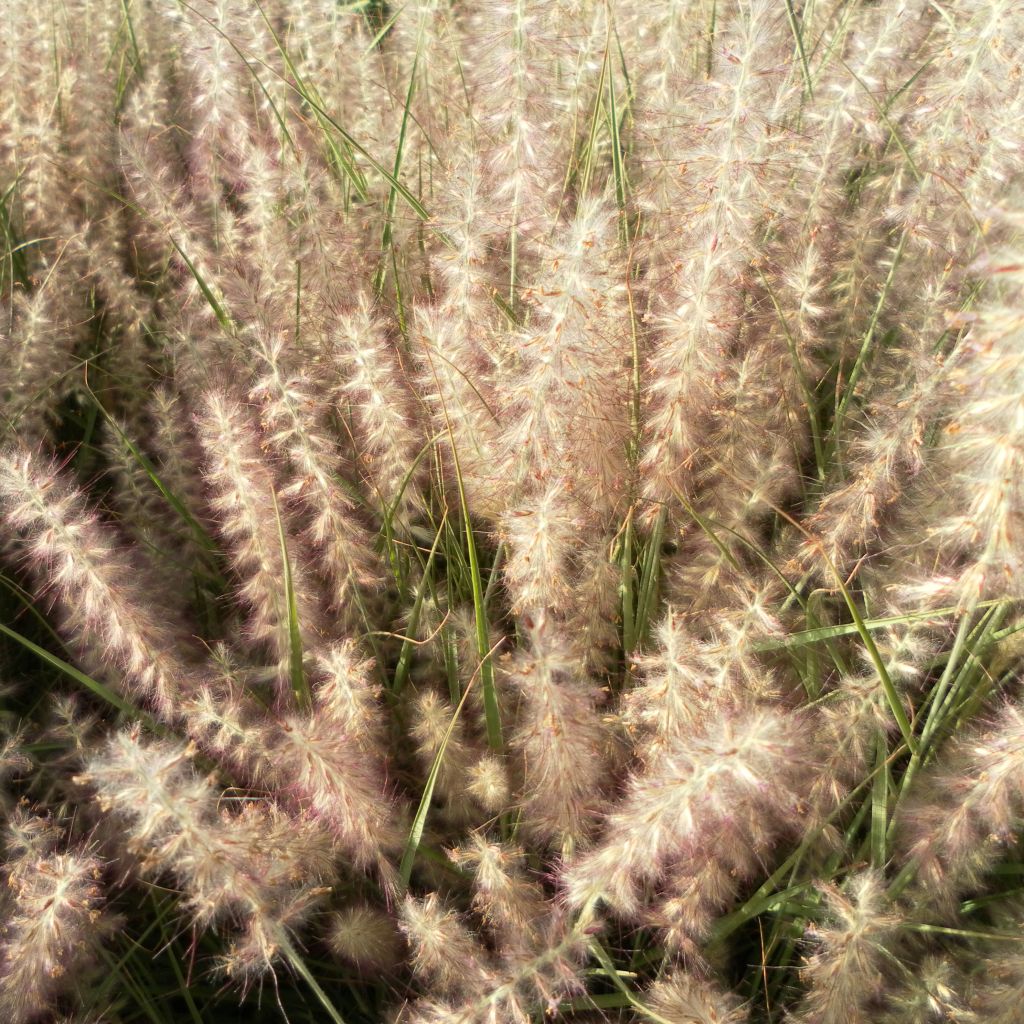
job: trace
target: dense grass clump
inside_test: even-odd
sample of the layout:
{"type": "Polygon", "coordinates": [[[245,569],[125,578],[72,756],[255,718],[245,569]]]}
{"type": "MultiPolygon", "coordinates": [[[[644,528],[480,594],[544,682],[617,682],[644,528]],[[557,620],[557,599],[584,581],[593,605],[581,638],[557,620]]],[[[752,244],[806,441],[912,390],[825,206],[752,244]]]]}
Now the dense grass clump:
{"type": "Polygon", "coordinates": [[[545,1020],[679,1024],[1011,1024],[1023,1018],[1024,716],[1020,689],[1024,543],[1024,9],[1017,0],[410,0],[45,0],[5,4],[0,46],[0,684],[0,1017],[4,1022],[525,1024],[545,1020]]]}

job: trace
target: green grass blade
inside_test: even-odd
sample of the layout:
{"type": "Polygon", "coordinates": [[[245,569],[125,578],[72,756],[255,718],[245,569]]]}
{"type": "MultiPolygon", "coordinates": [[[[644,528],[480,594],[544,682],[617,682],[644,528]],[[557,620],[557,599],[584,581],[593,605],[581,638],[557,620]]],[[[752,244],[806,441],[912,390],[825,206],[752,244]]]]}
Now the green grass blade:
{"type": "Polygon", "coordinates": [[[74,666],[36,644],[23,635],[0,622],[0,632],[17,642],[42,660],[82,686],[118,710],[129,716],[146,721],[156,731],[164,731],[148,714],[130,703],[104,684],[82,672],[74,666]]]}
{"type": "Polygon", "coordinates": [[[300,709],[307,710],[311,707],[312,701],[303,661],[303,647],[290,557],[287,542],[287,538],[276,495],[272,490],[271,494],[276,521],[281,551],[288,619],[289,639],[289,676],[292,689],[297,705],[300,709]]]}
{"type": "Polygon", "coordinates": [[[480,673],[476,673],[467,685],[458,704],[454,708],[453,713],[433,759],[410,830],[399,868],[399,879],[403,890],[408,887],[414,864],[421,842],[434,791],[447,748],[472,687],[473,682],[480,673]]]}
{"type": "Polygon", "coordinates": [[[230,334],[234,333],[234,327],[233,323],[204,277],[200,273],[193,262],[173,237],[169,236],[170,242],[196,281],[204,297],[211,308],[218,322],[224,330],[230,334]]]}
{"type": "Polygon", "coordinates": [[[412,639],[418,627],[424,597],[430,586],[429,577],[444,529],[447,518],[446,515],[436,533],[423,570],[423,574],[420,584],[417,588],[406,637],[403,643],[394,675],[392,690],[396,695],[402,692],[407,681],[412,661],[412,656],[415,646],[412,639]]]}
{"type": "Polygon", "coordinates": [[[286,937],[282,937],[280,941],[280,948],[285,959],[289,965],[308,986],[328,1015],[333,1024],[346,1024],[345,1020],[324,991],[290,940],[286,937]]]}
{"type": "Polygon", "coordinates": [[[637,645],[637,637],[635,627],[635,604],[636,574],[633,547],[634,532],[632,511],[631,510],[622,529],[622,538],[619,555],[620,567],[620,591],[622,622],[623,649],[627,662],[637,645]]]}
{"type": "Polygon", "coordinates": [[[870,837],[871,859],[872,865],[878,869],[883,869],[887,859],[888,804],[889,796],[889,774],[886,768],[888,752],[884,734],[879,732],[877,739],[876,770],[871,792],[871,818],[870,837]]]}
{"type": "Polygon", "coordinates": [[[603,946],[596,938],[589,943],[590,952],[601,965],[604,970],[605,975],[620,992],[629,1005],[643,1018],[657,1024],[672,1024],[672,1022],[656,1013],[635,997],[633,993],[625,983],[603,946]]]}
{"type": "MultiPolygon", "coordinates": [[[[395,257],[392,251],[393,227],[398,195],[395,185],[391,184],[389,189],[381,247],[382,258],[374,277],[374,292],[379,295],[382,293],[386,277],[388,259],[395,257]]],[[[393,182],[399,182],[412,102],[415,92],[419,64],[421,53],[417,50],[411,71],[404,104],[392,173],[393,182]]],[[[398,283],[396,271],[396,288],[398,283]]]]}
{"type": "Polygon", "coordinates": [[[813,86],[804,44],[802,29],[798,21],[793,7],[792,0],[785,0],[785,4],[788,22],[796,44],[808,99],[813,98],[813,86]]]}
{"type": "MultiPolygon", "coordinates": [[[[443,411],[452,454],[468,556],[475,624],[475,631],[485,714],[485,722],[488,745],[492,751],[500,751],[503,747],[502,730],[490,647],[486,605],[479,560],[471,517],[466,495],[457,446],[446,406],[442,405],[443,411]]],[[[439,392],[443,394],[436,379],[436,370],[432,369],[439,392]]]]}
{"type": "MultiPolygon", "coordinates": [[[[896,616],[862,619],[860,623],[847,623],[820,627],[813,629],[793,632],[784,637],[755,643],[751,649],[756,652],[761,653],[782,649],[796,648],[858,633],[860,628],[870,631],[876,631],[893,626],[927,622],[957,615],[961,610],[956,606],[945,607],[896,616]]],[[[986,608],[1009,603],[1002,600],[993,600],[979,603],[978,608],[986,608]]]]}

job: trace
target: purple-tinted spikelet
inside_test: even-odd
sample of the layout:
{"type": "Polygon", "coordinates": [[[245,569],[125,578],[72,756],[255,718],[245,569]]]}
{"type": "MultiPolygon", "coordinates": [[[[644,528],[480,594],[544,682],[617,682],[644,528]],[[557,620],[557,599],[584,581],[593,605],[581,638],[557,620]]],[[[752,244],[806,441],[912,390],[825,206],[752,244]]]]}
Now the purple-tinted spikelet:
{"type": "Polygon", "coordinates": [[[2,435],[8,438],[16,436],[26,441],[50,440],[58,417],[57,406],[68,391],[67,366],[79,341],[88,314],[75,294],[73,273],[61,262],[50,268],[41,286],[31,293],[19,292],[12,296],[6,321],[0,331],[0,395],[3,401],[2,435]]]}
{"type": "Polygon", "coordinates": [[[567,160],[574,118],[579,116],[583,89],[593,79],[579,72],[573,45],[580,45],[580,26],[561,16],[561,10],[535,0],[490,0],[478,6],[465,21],[465,50],[473,113],[479,125],[480,140],[478,144],[484,205],[506,234],[507,282],[501,290],[513,298],[522,283],[522,269],[536,267],[537,242],[558,215],[560,176],[567,160]]]}
{"type": "Polygon", "coordinates": [[[26,564],[40,596],[55,599],[64,630],[73,642],[84,647],[109,670],[121,690],[151,703],[161,714],[172,718],[179,698],[196,683],[188,645],[183,645],[184,629],[164,606],[157,591],[134,558],[131,550],[87,503],[83,494],[67,480],[66,471],[45,457],[18,447],[0,452],[0,498],[7,528],[15,534],[13,550],[26,564]]]}
{"type": "Polygon", "coordinates": [[[1024,573],[1023,0],[657,0],[401,0],[0,1],[0,621],[0,919],[0,1024],[89,1024],[159,1011],[165,966],[146,969],[152,938],[189,957],[174,989],[193,1016],[208,1018],[219,995],[197,980],[202,950],[245,991],[274,983],[282,1013],[306,1002],[336,1024],[354,1014],[401,1024],[533,1024],[542,1018],[696,1024],[789,1020],[793,1024],[1009,1024],[1021,1016],[1020,908],[1014,899],[1024,807],[1021,580],[1024,573]],[[136,981],[117,993],[91,976],[113,886],[127,926],[110,962],[136,981]]]}
{"type": "Polygon", "coordinates": [[[137,730],[117,732],[104,749],[94,751],[78,781],[93,788],[101,808],[124,823],[129,850],[140,856],[144,873],[174,878],[183,891],[183,903],[201,927],[232,921],[240,930],[222,965],[226,971],[243,977],[267,971],[279,956],[292,949],[292,934],[324,890],[317,884],[330,876],[331,851],[324,834],[306,818],[289,816],[268,800],[243,801],[237,814],[220,808],[220,797],[209,779],[202,778],[191,764],[192,749],[176,742],[143,740],[137,730]]]}
{"type": "MultiPolygon", "coordinates": [[[[951,475],[958,506],[956,513],[934,527],[939,538],[964,559],[966,571],[960,576],[959,601],[969,607],[988,595],[1016,595],[1021,563],[1023,496],[1021,489],[1024,437],[1024,276],[1017,261],[1019,245],[992,254],[980,268],[988,279],[989,299],[981,304],[968,333],[953,358],[949,373],[951,401],[944,433],[945,472],[951,475]]],[[[1009,219],[1007,230],[1020,231],[1020,215],[1009,219]]]]}
{"type": "Polygon", "coordinates": [[[231,686],[204,688],[185,710],[189,732],[197,744],[254,786],[268,788],[287,805],[306,812],[356,868],[376,870],[387,887],[392,884],[393,869],[387,860],[399,844],[393,795],[389,790],[383,740],[383,724],[377,692],[368,679],[369,663],[358,658],[351,642],[320,647],[312,658],[309,675],[315,687],[313,709],[268,716],[264,708],[232,680],[231,686]]]}
{"type": "MultiPolygon", "coordinates": [[[[669,169],[663,181],[656,179],[650,232],[652,292],[656,304],[651,314],[656,340],[647,367],[645,449],[641,465],[645,498],[656,503],[673,503],[674,491],[692,492],[692,476],[715,424],[713,415],[724,378],[735,370],[730,356],[743,327],[742,297],[758,236],[772,209],[768,198],[770,183],[789,170],[788,156],[774,127],[795,95],[780,49],[791,44],[783,15],[769,2],[737,4],[727,15],[718,48],[714,78],[682,94],[687,102],[671,115],[673,128],[658,155],[669,169]]],[[[761,389],[776,384],[770,377],[757,380],[761,389]]]]}
{"type": "Polygon", "coordinates": [[[485,520],[493,518],[506,509],[509,499],[510,469],[502,443],[496,400],[491,383],[494,369],[494,358],[479,341],[472,323],[439,309],[421,305],[417,311],[414,333],[417,345],[414,349],[422,367],[418,388],[427,406],[453,492],[457,494],[460,476],[467,504],[473,514],[485,520]]]}
{"type": "Polygon", "coordinates": [[[875,872],[868,871],[849,877],[843,891],[832,885],[822,889],[827,913],[826,920],[811,927],[807,935],[816,950],[805,960],[802,972],[809,989],[794,1019],[809,1024],[843,1024],[873,1020],[878,1007],[874,1001],[884,992],[884,972],[891,955],[887,947],[894,935],[900,919],[891,912],[885,893],[883,879],[875,872]]]}
{"type": "Polygon", "coordinates": [[[209,392],[197,423],[206,459],[206,478],[212,494],[211,506],[226,542],[230,545],[231,562],[240,586],[238,597],[247,612],[243,637],[254,654],[265,653],[281,696],[287,691],[293,639],[285,572],[290,573],[297,617],[305,649],[315,635],[320,613],[317,596],[304,561],[298,559],[287,506],[279,498],[272,468],[263,452],[259,430],[249,407],[222,392],[209,392]]]}
{"type": "Polygon", "coordinates": [[[411,965],[417,975],[431,981],[439,992],[447,995],[468,994],[485,990],[493,981],[493,970],[486,950],[475,938],[456,912],[446,906],[435,892],[422,899],[408,897],[400,910],[400,927],[412,951],[411,965]]]}
{"type": "Polygon", "coordinates": [[[536,623],[526,646],[518,652],[506,669],[510,680],[520,690],[521,697],[511,744],[522,756],[523,789],[520,801],[524,814],[524,829],[537,839],[568,851],[593,832],[604,795],[603,783],[607,777],[611,745],[599,709],[601,689],[583,675],[580,662],[569,639],[551,622],[536,623]]]}
{"type": "Polygon", "coordinates": [[[355,512],[356,503],[343,484],[340,446],[327,428],[328,405],[319,397],[316,382],[291,368],[282,338],[257,338],[257,379],[249,394],[258,405],[264,436],[261,447],[282,458],[289,470],[286,483],[280,496],[302,508],[307,525],[303,537],[332,586],[331,607],[353,617],[350,606],[356,606],[355,590],[375,586],[380,575],[374,563],[371,535],[355,512]]]}
{"type": "MultiPolygon", "coordinates": [[[[642,904],[642,886],[664,879],[671,872],[680,875],[703,868],[706,850],[715,849],[731,871],[747,875],[759,863],[779,837],[797,824],[803,789],[807,781],[807,755],[799,721],[776,710],[758,707],[736,711],[721,720],[705,720],[678,738],[654,763],[632,777],[621,803],[609,813],[605,832],[597,846],[572,863],[566,874],[567,895],[573,906],[582,907],[601,901],[623,914],[636,914],[642,904]]],[[[689,897],[695,922],[714,895],[699,889],[689,897]]]]}
{"type": "Polygon", "coordinates": [[[504,437],[515,480],[521,486],[533,480],[565,479],[572,494],[601,518],[616,510],[626,483],[625,449],[628,426],[627,375],[622,356],[628,351],[629,313],[625,295],[625,271],[617,251],[614,211],[610,204],[597,200],[581,203],[572,221],[560,228],[558,245],[545,262],[530,293],[531,310],[527,329],[517,341],[518,361],[506,376],[499,393],[502,417],[507,426],[504,437]]]}
{"type": "Polygon", "coordinates": [[[745,1024],[749,1017],[747,1008],[728,992],[701,978],[676,970],[654,984],[643,996],[644,1003],[663,1020],[678,1024],[745,1024]]]}
{"type": "Polygon", "coordinates": [[[402,519],[414,505],[423,471],[413,466],[420,457],[421,444],[408,372],[403,366],[401,356],[387,335],[383,318],[364,300],[341,316],[329,351],[338,379],[335,395],[340,410],[351,417],[355,429],[356,469],[380,514],[400,511],[402,519]]]}
{"type": "Polygon", "coordinates": [[[977,883],[1007,844],[1013,842],[1024,804],[1024,712],[1009,704],[992,726],[956,741],[943,759],[917,779],[913,796],[899,814],[899,845],[903,860],[914,862],[917,876],[928,897],[946,904],[966,887],[977,883]]]}
{"type": "Polygon", "coordinates": [[[47,849],[47,842],[35,842],[21,850],[8,841],[9,853],[2,872],[9,897],[0,913],[0,1010],[11,1024],[48,1019],[61,995],[84,985],[104,932],[103,913],[106,896],[100,883],[103,867],[102,860],[82,849],[60,853],[47,849]]]}
{"type": "Polygon", "coordinates": [[[547,487],[504,515],[501,522],[502,535],[508,547],[508,555],[503,571],[515,614],[542,613],[547,609],[557,614],[567,614],[573,602],[573,574],[572,557],[576,550],[576,539],[583,525],[583,511],[568,492],[568,485],[563,478],[550,481],[547,487]]]}

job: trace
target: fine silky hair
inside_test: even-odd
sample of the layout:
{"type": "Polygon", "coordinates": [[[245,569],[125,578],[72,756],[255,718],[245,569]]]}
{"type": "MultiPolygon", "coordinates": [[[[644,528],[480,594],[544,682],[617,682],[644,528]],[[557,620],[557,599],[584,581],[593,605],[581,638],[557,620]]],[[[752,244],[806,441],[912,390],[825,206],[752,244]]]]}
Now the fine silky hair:
{"type": "Polygon", "coordinates": [[[0,26],[0,1015],[13,1024],[211,1024],[228,1019],[355,1024],[533,1024],[543,1020],[677,1024],[1008,1024],[1021,1019],[1024,721],[1020,683],[1024,505],[1024,9],[1019,0],[175,0],[43,0],[5,5],[0,26]]]}

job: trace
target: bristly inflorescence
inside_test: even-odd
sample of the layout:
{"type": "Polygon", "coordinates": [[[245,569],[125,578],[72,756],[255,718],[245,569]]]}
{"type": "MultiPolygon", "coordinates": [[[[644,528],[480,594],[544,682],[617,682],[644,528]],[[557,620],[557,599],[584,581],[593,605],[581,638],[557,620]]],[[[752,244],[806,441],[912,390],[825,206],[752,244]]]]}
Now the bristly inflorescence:
{"type": "Polygon", "coordinates": [[[1020,844],[1024,807],[1021,610],[1024,558],[1024,10],[1018,0],[414,0],[398,3],[321,0],[41,0],[5,10],[0,55],[0,1017],[15,1024],[221,1021],[232,992],[255,1019],[367,1024],[534,1024],[541,1019],[674,1024],[1007,1024],[1020,1018],[1020,844]]]}

